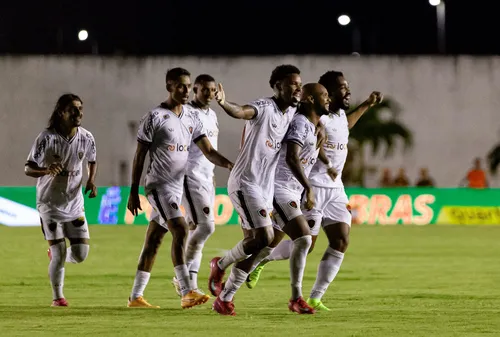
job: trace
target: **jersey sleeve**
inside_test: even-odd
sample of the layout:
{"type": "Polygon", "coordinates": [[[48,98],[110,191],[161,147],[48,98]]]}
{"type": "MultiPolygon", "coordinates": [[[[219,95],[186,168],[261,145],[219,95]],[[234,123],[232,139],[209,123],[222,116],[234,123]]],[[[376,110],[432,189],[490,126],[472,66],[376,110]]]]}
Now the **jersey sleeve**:
{"type": "Polygon", "coordinates": [[[31,162],[36,163],[39,167],[43,167],[45,162],[46,152],[48,146],[49,140],[49,136],[44,133],[40,133],[37,137],[32,147],[27,159],[27,163],[31,162]]]}
{"type": "Polygon", "coordinates": [[[302,147],[304,146],[304,143],[308,136],[309,130],[308,126],[303,118],[294,118],[291,123],[289,127],[286,135],[284,140],[287,142],[292,142],[296,143],[302,147]]]}
{"type": "Polygon", "coordinates": [[[192,138],[195,143],[202,138],[205,137],[207,133],[203,124],[203,123],[200,118],[198,112],[194,112],[196,113],[193,113],[193,127],[192,138]]]}
{"type": "Polygon", "coordinates": [[[96,161],[96,147],[95,140],[92,134],[90,132],[87,134],[88,142],[86,156],[87,161],[90,163],[95,163],[96,161]]]}
{"type": "Polygon", "coordinates": [[[139,126],[137,137],[137,141],[145,144],[149,144],[153,142],[154,138],[159,122],[158,116],[158,112],[152,111],[146,114],[141,120],[139,126]]]}
{"type": "Polygon", "coordinates": [[[256,115],[253,119],[253,121],[258,121],[262,119],[266,114],[264,112],[265,108],[271,104],[272,103],[265,99],[259,99],[253,101],[247,104],[250,106],[255,110],[256,115]]]}

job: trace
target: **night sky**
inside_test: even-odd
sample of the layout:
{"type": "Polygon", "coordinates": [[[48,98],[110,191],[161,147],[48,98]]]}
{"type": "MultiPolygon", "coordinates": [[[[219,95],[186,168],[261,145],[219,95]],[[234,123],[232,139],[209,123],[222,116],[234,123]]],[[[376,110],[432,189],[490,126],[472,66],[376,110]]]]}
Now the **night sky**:
{"type": "MultiPolygon", "coordinates": [[[[389,0],[385,1],[339,0],[318,0],[286,1],[282,0],[214,1],[189,0],[181,1],[146,1],[66,0],[22,1],[0,0],[0,54],[79,54],[92,52],[91,42],[97,45],[99,54],[144,55],[187,54],[347,54],[353,51],[351,32],[355,24],[359,30],[361,38],[360,54],[438,54],[437,39],[436,8],[429,5],[428,0],[389,0]],[[343,27],[336,22],[339,14],[348,14],[352,20],[350,25],[343,27]],[[88,30],[90,39],[84,42],[78,41],[77,34],[80,29],[88,30]]],[[[500,54],[500,42],[499,35],[500,11],[496,9],[497,1],[447,0],[446,5],[446,52],[450,54],[500,54]]]]}

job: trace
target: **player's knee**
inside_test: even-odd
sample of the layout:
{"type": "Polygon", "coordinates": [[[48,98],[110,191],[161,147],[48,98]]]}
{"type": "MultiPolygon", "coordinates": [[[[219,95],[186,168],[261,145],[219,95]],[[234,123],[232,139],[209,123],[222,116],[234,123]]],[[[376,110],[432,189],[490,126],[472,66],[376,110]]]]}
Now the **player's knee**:
{"type": "Polygon", "coordinates": [[[199,231],[201,235],[202,236],[207,238],[211,236],[214,233],[215,229],[215,222],[213,221],[206,221],[208,222],[199,223],[197,226],[197,231],[199,231]]]}
{"type": "Polygon", "coordinates": [[[312,243],[312,240],[311,235],[305,235],[298,238],[293,241],[294,246],[300,248],[301,250],[305,250],[307,251],[309,250],[312,243]]]}
{"type": "Polygon", "coordinates": [[[51,252],[51,264],[57,265],[59,268],[63,268],[66,258],[66,243],[64,240],[63,242],[59,242],[51,245],[49,248],[51,252]]]}
{"type": "Polygon", "coordinates": [[[89,245],[87,244],[75,244],[71,245],[71,250],[72,256],[77,263],[81,263],[81,262],[85,261],[88,256],[89,252],[89,245]]]}
{"type": "Polygon", "coordinates": [[[349,243],[349,236],[347,235],[340,235],[330,240],[330,247],[341,252],[345,252],[347,250],[349,243]]]}

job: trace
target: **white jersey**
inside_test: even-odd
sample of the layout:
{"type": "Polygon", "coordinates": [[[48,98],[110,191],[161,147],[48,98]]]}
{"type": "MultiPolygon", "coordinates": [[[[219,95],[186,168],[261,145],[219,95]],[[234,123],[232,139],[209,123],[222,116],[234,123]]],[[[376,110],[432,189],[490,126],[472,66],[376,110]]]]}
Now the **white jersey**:
{"type": "Polygon", "coordinates": [[[93,135],[88,131],[81,127],[79,127],[74,137],[69,140],[62,136],[53,129],[45,130],[38,135],[26,161],[35,163],[40,167],[48,167],[52,164],[57,162],[61,163],[64,169],[60,174],[54,177],[50,175],[41,176],[37,180],[36,189],[37,207],[42,217],[49,218],[54,221],[65,222],[73,221],[84,214],[84,202],[82,190],[83,165],[83,160],[90,162],[96,162],[96,147],[93,135]]]}
{"type": "Polygon", "coordinates": [[[262,192],[262,196],[272,200],[275,172],[282,141],[285,135],[289,125],[296,111],[296,107],[289,107],[285,113],[280,110],[272,98],[262,98],[250,103],[255,110],[257,115],[253,119],[246,122],[245,126],[244,141],[229,178],[228,185],[233,190],[244,188],[258,189],[262,192]]]}
{"type": "Polygon", "coordinates": [[[141,120],[137,136],[139,142],[150,144],[149,152],[150,156],[150,161],[145,180],[145,188],[149,191],[162,186],[167,186],[173,192],[182,195],[183,188],[183,184],[190,147],[193,146],[192,142],[197,140],[205,135],[198,111],[192,109],[188,106],[184,104],[182,113],[178,116],[173,112],[169,110],[162,104],[146,114],[141,120]]]}
{"type": "Polygon", "coordinates": [[[296,143],[302,147],[299,156],[306,177],[309,175],[318,157],[319,149],[316,145],[317,143],[317,137],[315,134],[315,125],[305,116],[301,114],[297,114],[293,119],[285,136],[283,146],[280,152],[275,179],[275,186],[280,186],[302,194],[303,187],[295,177],[286,162],[287,144],[290,142],[296,143]]]}
{"type": "Polygon", "coordinates": [[[328,176],[326,165],[319,161],[314,165],[309,177],[312,185],[320,187],[333,188],[343,187],[342,176],[342,171],[344,167],[348,153],[347,144],[348,144],[349,132],[348,123],[345,111],[340,110],[339,115],[332,113],[323,116],[319,119],[325,128],[327,138],[323,146],[325,153],[333,167],[338,173],[338,175],[334,181],[328,176]]]}
{"type": "MultiPolygon", "coordinates": [[[[212,184],[213,182],[214,171],[215,165],[207,159],[199,147],[192,144],[192,145],[189,151],[188,162],[186,175],[193,179],[202,183],[208,183],[212,184]]],[[[205,133],[214,149],[217,150],[218,146],[218,138],[219,130],[217,116],[215,112],[210,107],[206,110],[199,108],[192,104],[190,105],[194,111],[198,111],[199,118],[204,127],[205,133]]]]}

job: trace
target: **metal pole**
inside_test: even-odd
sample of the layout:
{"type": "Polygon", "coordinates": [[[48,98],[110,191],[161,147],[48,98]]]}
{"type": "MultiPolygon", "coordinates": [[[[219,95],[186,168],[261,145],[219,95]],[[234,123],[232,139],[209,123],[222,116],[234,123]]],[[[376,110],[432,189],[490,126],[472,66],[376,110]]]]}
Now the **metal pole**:
{"type": "Polygon", "coordinates": [[[446,53],[446,33],[445,20],[446,18],[445,5],[444,1],[440,1],[442,2],[437,6],[436,5],[437,19],[437,27],[438,47],[439,53],[444,54],[446,53]]]}

